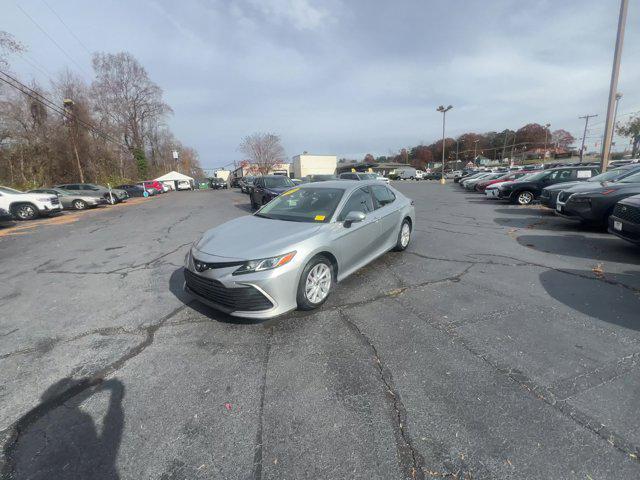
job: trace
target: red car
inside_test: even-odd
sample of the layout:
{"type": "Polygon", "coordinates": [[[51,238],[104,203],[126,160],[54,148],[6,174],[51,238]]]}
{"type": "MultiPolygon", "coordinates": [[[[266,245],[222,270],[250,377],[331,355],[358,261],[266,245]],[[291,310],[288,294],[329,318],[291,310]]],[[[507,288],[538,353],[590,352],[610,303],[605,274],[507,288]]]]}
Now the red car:
{"type": "Polygon", "coordinates": [[[512,181],[521,177],[531,172],[517,171],[519,172],[514,172],[506,174],[503,176],[496,179],[480,182],[476,184],[475,189],[479,192],[484,192],[487,187],[494,184],[503,182],[512,181]]]}
{"type": "Polygon", "coordinates": [[[157,193],[164,193],[164,189],[162,184],[159,181],[153,180],[149,181],[145,181],[141,182],[141,184],[145,189],[149,189],[151,188],[155,189],[157,193]]]}

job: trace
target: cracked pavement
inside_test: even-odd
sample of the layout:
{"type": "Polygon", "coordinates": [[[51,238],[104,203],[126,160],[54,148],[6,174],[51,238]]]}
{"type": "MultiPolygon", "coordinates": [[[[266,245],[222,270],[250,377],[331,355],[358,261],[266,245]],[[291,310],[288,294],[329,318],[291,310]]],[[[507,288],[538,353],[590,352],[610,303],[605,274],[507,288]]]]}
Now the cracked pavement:
{"type": "Polygon", "coordinates": [[[418,222],[408,252],[387,254],[342,282],[321,310],[295,313],[264,322],[235,320],[188,299],[182,291],[181,265],[188,247],[204,230],[247,212],[247,197],[236,191],[179,192],[122,206],[91,211],[68,222],[47,222],[0,237],[0,471],[3,479],[119,479],[291,478],[616,479],[640,477],[640,374],[640,250],[604,233],[580,228],[537,207],[521,208],[488,201],[450,184],[399,182],[396,186],[415,200],[418,222]]]}

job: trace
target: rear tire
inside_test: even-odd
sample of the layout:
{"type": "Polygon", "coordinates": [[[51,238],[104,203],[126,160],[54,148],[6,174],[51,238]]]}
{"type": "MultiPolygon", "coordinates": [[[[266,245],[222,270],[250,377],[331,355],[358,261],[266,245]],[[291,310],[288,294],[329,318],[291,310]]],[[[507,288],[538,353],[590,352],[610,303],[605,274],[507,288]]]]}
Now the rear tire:
{"type": "Polygon", "coordinates": [[[398,236],[396,246],[394,247],[394,251],[404,251],[408,246],[411,240],[411,236],[412,230],[410,221],[406,217],[402,223],[398,236]]]}
{"type": "Polygon", "coordinates": [[[87,208],[87,203],[82,200],[75,200],[73,203],[73,205],[74,209],[79,210],[83,210],[87,208]]]}
{"type": "Polygon", "coordinates": [[[333,281],[334,277],[333,266],[330,260],[323,256],[316,256],[309,261],[305,267],[301,275],[297,291],[297,305],[299,310],[311,310],[320,307],[327,299],[333,286],[333,281]]]}
{"type": "Polygon", "coordinates": [[[36,218],[39,216],[39,212],[37,208],[32,204],[28,203],[24,203],[12,207],[12,213],[17,219],[22,220],[31,220],[36,218]]]}

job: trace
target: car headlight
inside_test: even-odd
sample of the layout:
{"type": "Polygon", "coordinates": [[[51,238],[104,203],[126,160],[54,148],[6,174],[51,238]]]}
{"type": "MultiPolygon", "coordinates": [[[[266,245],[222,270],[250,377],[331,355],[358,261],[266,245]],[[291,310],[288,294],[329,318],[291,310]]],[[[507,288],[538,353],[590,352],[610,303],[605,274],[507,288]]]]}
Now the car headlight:
{"type": "Polygon", "coordinates": [[[293,251],[283,255],[279,256],[261,259],[247,261],[241,266],[233,272],[233,275],[237,275],[268,270],[280,267],[290,262],[294,257],[297,251],[293,251]]]}

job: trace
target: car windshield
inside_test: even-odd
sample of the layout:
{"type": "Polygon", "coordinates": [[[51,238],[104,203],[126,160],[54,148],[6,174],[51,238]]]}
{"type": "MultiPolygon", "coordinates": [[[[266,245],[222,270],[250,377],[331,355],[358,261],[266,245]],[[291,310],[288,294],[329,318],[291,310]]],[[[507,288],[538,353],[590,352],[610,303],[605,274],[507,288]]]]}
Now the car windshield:
{"type": "Polygon", "coordinates": [[[616,183],[640,183],[640,172],[638,172],[621,179],[616,183]]]}
{"type": "Polygon", "coordinates": [[[362,173],[364,174],[359,174],[362,179],[367,180],[376,180],[378,177],[378,175],[374,173],[362,173]]]}
{"type": "Polygon", "coordinates": [[[0,192],[11,194],[22,194],[25,193],[11,188],[5,187],[0,187],[0,192]]]}
{"type": "Polygon", "coordinates": [[[616,180],[622,176],[629,174],[630,170],[628,169],[613,169],[595,176],[587,180],[587,182],[602,182],[616,180]]]}
{"type": "Polygon", "coordinates": [[[291,187],[295,185],[288,177],[282,176],[278,176],[274,177],[264,177],[264,184],[266,188],[282,188],[291,187]]]}
{"type": "Polygon", "coordinates": [[[344,193],[344,189],[330,188],[321,188],[295,188],[284,193],[277,197],[262,208],[255,215],[259,217],[273,219],[288,221],[318,223],[327,223],[331,218],[344,193]]]}

